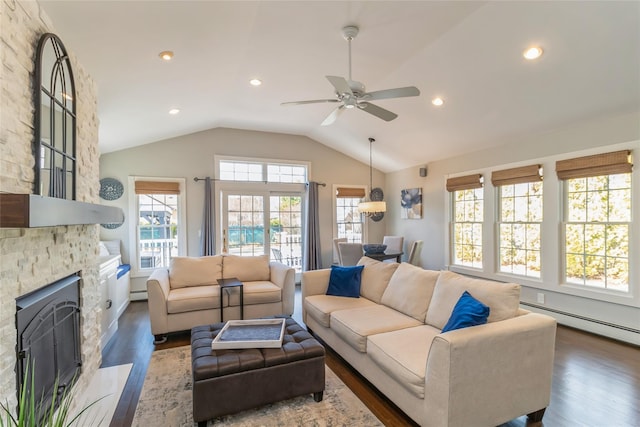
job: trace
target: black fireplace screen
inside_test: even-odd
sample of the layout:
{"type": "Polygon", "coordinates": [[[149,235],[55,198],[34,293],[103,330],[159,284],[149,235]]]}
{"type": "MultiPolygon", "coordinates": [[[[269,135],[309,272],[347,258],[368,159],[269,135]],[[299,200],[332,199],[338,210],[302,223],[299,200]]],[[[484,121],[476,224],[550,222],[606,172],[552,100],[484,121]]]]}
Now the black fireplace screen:
{"type": "MultiPolygon", "coordinates": [[[[58,397],[71,387],[81,368],[79,283],[81,278],[77,273],[16,299],[17,354],[16,372],[18,393],[25,381],[30,385],[33,376],[36,403],[41,401],[44,409],[51,405],[56,381],[58,388],[56,393],[58,397]]],[[[52,402],[57,406],[58,402],[52,402]]]]}

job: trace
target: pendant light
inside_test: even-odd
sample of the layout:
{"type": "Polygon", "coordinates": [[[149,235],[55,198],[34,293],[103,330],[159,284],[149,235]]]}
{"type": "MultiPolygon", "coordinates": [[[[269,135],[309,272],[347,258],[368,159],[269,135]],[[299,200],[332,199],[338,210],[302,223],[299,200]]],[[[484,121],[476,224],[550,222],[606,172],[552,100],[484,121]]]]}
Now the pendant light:
{"type": "MultiPolygon", "coordinates": [[[[383,201],[371,201],[371,192],[368,198],[367,196],[364,201],[358,204],[358,211],[368,217],[370,217],[386,212],[386,203],[383,201]]],[[[369,165],[370,185],[370,192],[372,189],[372,144],[376,139],[369,137],[370,149],[370,161],[369,165]]]]}

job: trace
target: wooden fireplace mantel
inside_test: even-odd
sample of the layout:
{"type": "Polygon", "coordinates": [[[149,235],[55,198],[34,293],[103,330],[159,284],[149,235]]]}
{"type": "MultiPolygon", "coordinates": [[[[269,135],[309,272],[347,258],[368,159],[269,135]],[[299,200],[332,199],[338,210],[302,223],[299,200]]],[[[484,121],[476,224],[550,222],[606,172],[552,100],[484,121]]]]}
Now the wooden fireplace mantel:
{"type": "Polygon", "coordinates": [[[121,208],[81,202],[30,194],[20,194],[0,193],[0,228],[24,228],[49,227],[63,225],[74,225],[120,223],[124,222],[124,214],[121,208]]]}

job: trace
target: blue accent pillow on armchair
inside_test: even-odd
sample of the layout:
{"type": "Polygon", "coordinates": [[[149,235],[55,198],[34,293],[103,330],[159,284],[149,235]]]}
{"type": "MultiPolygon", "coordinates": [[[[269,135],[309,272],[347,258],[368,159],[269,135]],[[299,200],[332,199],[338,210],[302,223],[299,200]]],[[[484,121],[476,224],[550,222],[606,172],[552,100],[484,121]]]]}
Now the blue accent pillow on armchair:
{"type": "Polygon", "coordinates": [[[331,269],[329,284],[326,295],[341,296],[346,297],[359,298],[360,294],[361,278],[364,266],[352,266],[346,267],[336,266],[332,266],[331,269]]]}
{"type": "Polygon", "coordinates": [[[447,323],[442,330],[441,333],[453,330],[479,325],[486,324],[490,312],[490,308],[473,297],[468,291],[464,291],[464,292],[457,302],[447,323]]]}

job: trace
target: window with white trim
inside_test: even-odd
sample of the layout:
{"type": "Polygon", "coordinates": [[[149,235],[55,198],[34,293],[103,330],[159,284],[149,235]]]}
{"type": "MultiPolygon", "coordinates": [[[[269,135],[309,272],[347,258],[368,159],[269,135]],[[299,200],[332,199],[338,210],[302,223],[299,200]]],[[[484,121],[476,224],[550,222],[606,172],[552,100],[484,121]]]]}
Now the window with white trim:
{"type": "Polygon", "coordinates": [[[220,159],[218,163],[219,179],[223,181],[250,182],[291,183],[307,183],[308,168],[306,164],[290,163],[258,159],[220,159]]]}
{"type": "Polygon", "coordinates": [[[564,181],[564,246],[565,262],[564,269],[565,283],[628,293],[629,291],[629,238],[631,225],[632,187],[630,154],[627,150],[619,152],[573,159],[557,162],[558,177],[564,181]]]}
{"type": "Polygon", "coordinates": [[[364,217],[358,210],[358,205],[365,196],[365,187],[339,187],[336,189],[335,202],[336,210],[335,214],[336,238],[346,238],[349,243],[362,243],[365,241],[364,236],[364,217]]]}
{"type": "Polygon", "coordinates": [[[543,190],[541,168],[538,164],[492,172],[492,184],[498,188],[498,268],[500,272],[537,278],[541,278],[541,229],[543,217],[543,190]]]}
{"type": "Polygon", "coordinates": [[[453,264],[473,268],[482,268],[483,264],[482,250],[483,246],[482,237],[483,233],[484,203],[484,192],[482,186],[482,175],[476,174],[467,176],[447,179],[447,189],[452,195],[452,223],[451,232],[452,254],[451,260],[453,264]]]}
{"type": "Polygon", "coordinates": [[[141,179],[134,179],[135,213],[137,219],[134,250],[134,269],[138,272],[150,271],[159,267],[164,267],[168,268],[172,257],[177,256],[185,251],[185,230],[183,229],[185,222],[181,188],[184,184],[182,180],[158,180],[152,179],[147,180],[141,179]]]}

